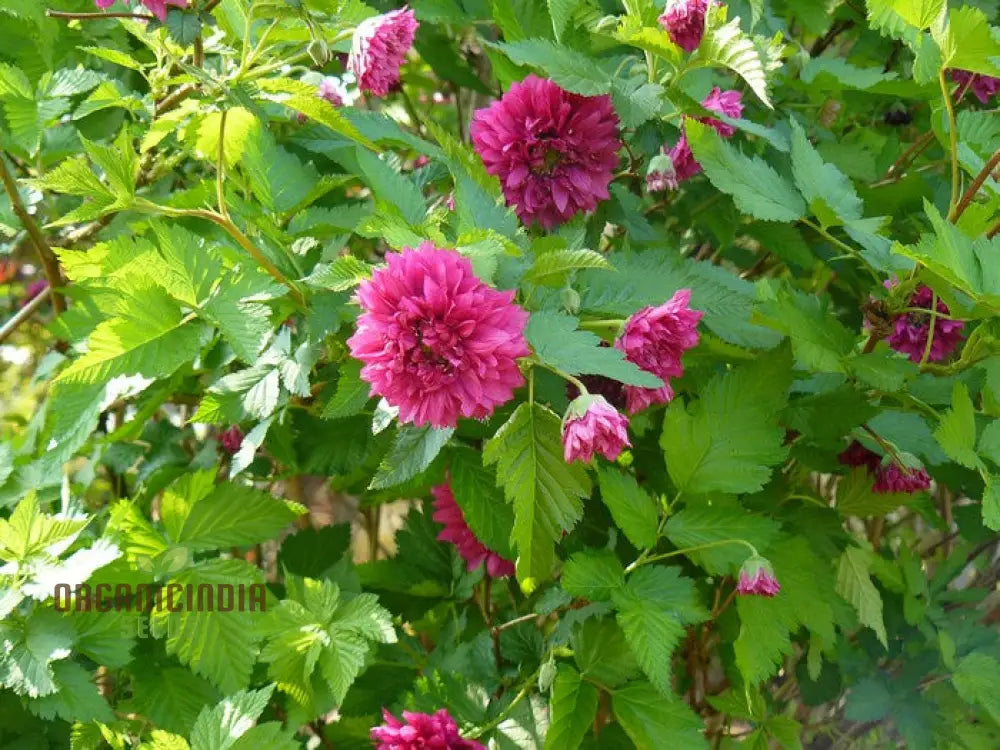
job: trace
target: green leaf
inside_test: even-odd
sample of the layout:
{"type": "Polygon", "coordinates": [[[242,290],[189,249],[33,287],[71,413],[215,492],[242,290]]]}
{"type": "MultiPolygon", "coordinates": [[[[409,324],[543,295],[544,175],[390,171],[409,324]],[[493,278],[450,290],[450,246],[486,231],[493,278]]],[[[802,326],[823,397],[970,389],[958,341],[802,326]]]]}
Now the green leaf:
{"type": "Polygon", "coordinates": [[[568,91],[587,96],[609,93],[611,89],[612,75],[595,62],[593,58],[575,50],[544,39],[527,39],[522,41],[490,44],[518,65],[527,65],[541,69],[557,84],[568,91]]]}
{"type": "Polygon", "coordinates": [[[980,651],[974,651],[962,659],[958,664],[952,677],[952,681],[960,696],[967,702],[982,705],[995,722],[1000,722],[1000,663],[996,658],[980,651]]]}
{"type": "Polygon", "coordinates": [[[560,664],[552,687],[551,708],[551,720],[544,746],[546,750],[575,750],[579,748],[595,717],[598,704],[598,689],[591,683],[583,680],[579,674],[570,665],[560,664]]]}
{"type": "Polygon", "coordinates": [[[621,564],[609,550],[597,550],[595,551],[579,552],[572,555],[565,565],[561,577],[561,585],[571,595],[593,601],[609,601],[613,594],[624,586],[624,573],[621,564]]]}
{"type": "Polygon", "coordinates": [[[498,487],[496,477],[493,472],[483,466],[482,453],[463,447],[452,452],[449,459],[449,481],[456,503],[461,509],[466,522],[477,538],[485,545],[505,558],[513,560],[510,541],[510,532],[514,524],[513,508],[504,501],[503,494],[498,487]]]}
{"type": "Polygon", "coordinates": [[[657,529],[658,511],[657,504],[638,483],[634,476],[614,467],[598,466],[598,476],[601,498],[609,510],[615,523],[637,549],[642,550],[654,547],[657,540],[657,529]]]}
{"type": "Polygon", "coordinates": [[[784,442],[784,430],[778,424],[778,417],[786,402],[791,379],[790,354],[785,348],[777,354],[734,369],[711,379],[702,390],[701,397],[686,408],[680,399],[673,401],[666,412],[660,444],[665,453],[669,473],[678,489],[686,493],[704,493],[716,491],[738,493],[759,491],[770,476],[772,467],[782,462],[788,452],[784,442]]]}
{"type": "Polygon", "coordinates": [[[671,747],[690,749],[709,748],[704,736],[702,719],[682,700],[668,698],[647,682],[634,682],[616,690],[613,695],[612,704],[614,714],[638,750],[660,750],[671,747]]]}
{"type": "Polygon", "coordinates": [[[245,283],[227,283],[203,305],[201,312],[206,320],[218,327],[224,339],[232,348],[234,353],[244,362],[252,365],[257,362],[259,356],[272,333],[271,312],[267,305],[252,301],[245,283]]]}
{"type": "Polygon", "coordinates": [[[728,68],[741,77],[767,107],[773,108],[768,95],[767,71],[776,66],[770,55],[761,51],[753,39],[742,31],[739,17],[726,22],[727,12],[724,6],[710,7],[706,19],[705,33],[696,52],[696,59],[712,65],[720,65],[728,68]]]}
{"type": "Polygon", "coordinates": [[[165,25],[171,38],[182,47],[189,47],[201,33],[201,20],[197,14],[171,8],[167,14],[165,25]]]}
{"type": "Polygon", "coordinates": [[[915,498],[909,493],[877,493],[873,491],[873,479],[863,467],[851,471],[849,475],[843,479],[837,487],[836,511],[843,516],[865,518],[882,516],[903,505],[909,504],[915,498]]]}
{"type": "Polygon", "coordinates": [[[383,489],[401,484],[416,476],[428,468],[454,433],[454,428],[435,428],[427,425],[420,427],[409,425],[401,425],[398,433],[388,454],[383,460],[368,489],[383,489]]]}
{"type": "Polygon", "coordinates": [[[713,128],[690,119],[684,126],[694,155],[715,187],[731,196],[740,210],[758,219],[772,221],[794,221],[805,216],[806,204],[796,189],[767,163],[757,156],[748,157],[720,137],[713,128]]]}
{"type": "Polygon", "coordinates": [[[982,516],[984,525],[995,531],[1000,530],[1000,480],[993,474],[987,475],[987,479],[983,493],[982,502],[982,516]]]}
{"type": "Polygon", "coordinates": [[[147,377],[163,377],[171,374],[181,366],[195,357],[206,340],[206,328],[182,316],[180,309],[162,287],[149,286],[136,289],[131,293],[123,296],[119,303],[119,316],[100,323],[88,340],[88,350],[57,377],[56,382],[75,383],[94,383],[103,382],[120,375],[143,375],[147,377]]]}
{"type": "Polygon", "coordinates": [[[206,472],[186,474],[165,492],[162,504],[161,517],[174,542],[195,551],[244,546],[266,541],[275,537],[298,517],[306,512],[306,508],[296,503],[278,498],[252,487],[225,482],[212,488],[215,469],[206,472]],[[207,479],[208,487],[203,486],[207,479]]]}
{"type": "Polygon", "coordinates": [[[174,298],[192,308],[207,299],[220,275],[221,264],[203,238],[174,223],[167,224],[161,221],[153,221],[149,223],[156,237],[159,248],[169,270],[169,276],[157,280],[171,293],[174,298]]]}
{"type": "Polygon", "coordinates": [[[603,255],[588,249],[558,249],[539,254],[525,275],[524,280],[529,282],[550,285],[558,285],[564,282],[571,271],[590,268],[612,270],[612,267],[603,255]]]}
{"type": "Polygon", "coordinates": [[[869,15],[884,13],[887,9],[897,14],[907,23],[921,30],[929,28],[942,14],[947,4],[945,0],[869,0],[869,15]]]}
{"type": "Polygon", "coordinates": [[[563,33],[565,32],[572,18],[574,12],[584,0],[547,0],[548,8],[552,23],[554,33],[557,41],[561,41],[563,33]]]}
{"type": "Polygon", "coordinates": [[[982,466],[982,461],[975,452],[976,438],[975,412],[966,384],[956,381],[952,394],[952,407],[942,417],[933,435],[947,456],[967,468],[974,469],[982,466]]]}
{"type": "Polygon", "coordinates": [[[525,330],[525,335],[540,360],[546,364],[556,367],[572,375],[588,374],[593,375],[602,375],[627,384],[651,388],[662,387],[662,381],[657,377],[642,370],[631,362],[627,361],[618,349],[600,346],[601,339],[590,331],[577,330],[578,321],[574,318],[555,311],[543,311],[532,314],[525,330]]]}
{"type": "Polygon", "coordinates": [[[179,734],[188,735],[204,706],[217,703],[220,696],[210,683],[185,668],[173,666],[157,670],[155,675],[139,669],[133,676],[132,689],[132,701],[137,712],[148,718],[158,726],[179,734]]]}
{"type": "Polygon", "coordinates": [[[351,289],[370,277],[372,272],[372,266],[350,255],[340,255],[331,263],[317,265],[313,272],[306,280],[311,286],[339,292],[351,289]]]}
{"type": "Polygon", "coordinates": [[[166,636],[166,652],[176,656],[180,662],[208,679],[225,693],[231,693],[244,687],[249,683],[253,665],[256,661],[255,648],[259,637],[254,626],[261,614],[249,611],[250,585],[263,585],[263,575],[258,569],[242,560],[217,558],[201,563],[174,576],[168,584],[192,585],[195,591],[204,583],[215,593],[220,585],[231,585],[236,593],[243,587],[247,605],[242,611],[238,608],[228,612],[185,610],[171,612],[165,607],[152,612],[150,623],[152,633],[158,637],[166,636]]]}
{"type": "Polygon", "coordinates": [[[360,373],[363,365],[360,361],[349,358],[341,363],[335,394],[327,403],[322,413],[323,419],[337,419],[356,415],[362,411],[370,398],[370,385],[361,379],[360,373]]]}
{"type": "Polygon", "coordinates": [[[255,196],[269,210],[280,213],[290,211],[305,201],[321,178],[312,164],[304,164],[294,155],[276,144],[271,133],[257,123],[247,138],[241,166],[247,175],[249,185],[255,196]]]}
{"type": "Polygon", "coordinates": [[[20,695],[32,698],[51,695],[60,689],[54,670],[55,663],[70,656],[74,633],[71,623],[53,610],[36,607],[26,619],[7,618],[0,622],[0,643],[4,649],[0,653],[0,684],[20,695]]]}
{"type": "MultiPolygon", "coordinates": [[[[989,76],[1000,76],[1000,36],[983,11],[970,5],[963,4],[948,11],[948,20],[943,35],[935,34],[935,38],[940,45],[943,57],[942,67],[962,69],[989,76]]],[[[944,5],[943,0],[936,0],[938,4],[944,5]]],[[[931,4],[935,0],[922,0],[931,4]]]]}
{"type": "Polygon", "coordinates": [[[883,646],[887,648],[887,636],[883,618],[883,606],[881,597],[870,577],[873,553],[868,549],[856,546],[849,546],[841,555],[838,562],[836,580],[836,592],[850,603],[855,609],[862,624],[874,630],[883,646]]]}
{"type": "Polygon", "coordinates": [[[854,349],[856,336],[831,314],[824,298],[799,291],[787,284],[765,286],[766,281],[758,288],[760,297],[768,296],[757,303],[753,320],[776,330],[789,337],[797,360],[812,370],[840,373],[845,371],[845,359],[854,349]]]}
{"type": "MultiPolygon", "coordinates": [[[[670,516],[664,529],[665,536],[678,548],[696,547],[734,539],[746,540],[760,550],[766,550],[779,531],[777,524],[765,517],[745,512],[737,505],[710,505],[705,502],[688,507],[670,516]]],[[[713,575],[732,574],[751,555],[744,544],[725,544],[688,553],[687,557],[713,575]]]]}
{"type": "Polygon", "coordinates": [[[356,150],[357,163],[362,177],[377,197],[390,203],[399,209],[403,218],[414,227],[420,226],[424,220],[427,210],[424,196],[412,180],[396,171],[390,164],[372,152],[360,148],[356,150]]]}
{"type": "Polygon", "coordinates": [[[812,210],[824,227],[836,226],[854,220],[861,219],[863,215],[863,205],[849,179],[835,166],[825,162],[809,141],[799,123],[793,118],[791,144],[792,170],[797,186],[812,210]]]}
{"type": "Polygon", "coordinates": [[[483,453],[484,464],[496,466],[497,482],[504,487],[506,497],[514,506],[515,521],[511,538],[518,553],[517,568],[519,579],[544,578],[550,573],[554,560],[553,545],[563,532],[572,528],[582,515],[582,498],[590,495],[590,483],[584,467],[578,463],[567,466],[563,459],[560,417],[539,404],[521,403],[511,417],[485,445],[483,453]]]}
{"type": "Polygon", "coordinates": [[[255,82],[262,91],[277,95],[277,100],[296,111],[339,134],[370,149],[377,151],[377,147],[370,137],[363,135],[359,128],[331,103],[316,95],[316,86],[305,82],[284,78],[264,78],[255,82]]]}
{"type": "Polygon", "coordinates": [[[191,734],[191,750],[227,750],[235,745],[237,740],[251,729],[267,706],[274,689],[273,684],[259,690],[244,690],[234,693],[212,708],[205,707],[198,716],[191,734]]]}
{"type": "Polygon", "coordinates": [[[685,624],[702,619],[703,612],[694,600],[690,581],[680,577],[674,569],[646,567],[640,569],[631,575],[625,588],[612,591],[618,622],[635,657],[652,684],[667,695],[671,694],[670,682],[672,654],[683,633],[685,624]]]}

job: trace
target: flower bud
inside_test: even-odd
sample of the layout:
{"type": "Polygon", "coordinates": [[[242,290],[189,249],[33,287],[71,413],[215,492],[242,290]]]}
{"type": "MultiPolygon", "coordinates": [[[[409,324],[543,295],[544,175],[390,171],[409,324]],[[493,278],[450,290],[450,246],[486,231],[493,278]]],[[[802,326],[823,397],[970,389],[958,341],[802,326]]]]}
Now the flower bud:
{"type": "Polygon", "coordinates": [[[757,595],[770,598],[776,596],[780,591],[780,585],[774,574],[773,568],[768,560],[758,555],[754,555],[744,562],[739,574],[739,580],[736,590],[739,595],[757,595]]]}

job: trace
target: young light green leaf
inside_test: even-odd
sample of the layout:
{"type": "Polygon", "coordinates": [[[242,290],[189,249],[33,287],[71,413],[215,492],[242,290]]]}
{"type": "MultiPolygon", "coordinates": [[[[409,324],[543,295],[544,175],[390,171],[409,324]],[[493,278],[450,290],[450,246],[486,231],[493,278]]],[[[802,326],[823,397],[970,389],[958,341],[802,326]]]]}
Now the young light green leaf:
{"type": "Polygon", "coordinates": [[[725,66],[741,77],[767,107],[773,108],[768,95],[767,72],[781,63],[771,58],[770,51],[765,55],[752,38],[742,31],[739,18],[734,18],[727,23],[725,6],[710,6],[706,19],[705,32],[696,53],[696,58],[709,64],[725,66]]]}

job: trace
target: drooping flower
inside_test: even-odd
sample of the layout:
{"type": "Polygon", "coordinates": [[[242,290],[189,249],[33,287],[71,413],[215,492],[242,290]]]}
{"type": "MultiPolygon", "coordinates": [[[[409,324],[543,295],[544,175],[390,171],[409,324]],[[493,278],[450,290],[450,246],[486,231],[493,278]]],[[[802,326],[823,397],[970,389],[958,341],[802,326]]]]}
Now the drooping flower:
{"type": "MultiPolygon", "coordinates": [[[[722,91],[719,87],[714,87],[701,103],[704,108],[723,115],[732,119],[739,119],[743,113],[742,92],[735,90],[722,91]]],[[[699,121],[712,127],[723,137],[728,138],[735,134],[734,127],[717,119],[709,117],[702,117],[699,121]]]]}
{"type": "MultiPolygon", "coordinates": [[[[889,346],[897,351],[908,355],[910,360],[917,363],[921,362],[927,345],[931,317],[929,313],[907,312],[896,318],[893,331],[888,339],[889,346]]],[[[940,317],[935,318],[933,341],[928,355],[928,361],[940,361],[946,358],[955,350],[962,338],[964,322],[940,317]]],[[[934,296],[932,289],[922,284],[910,298],[909,304],[911,308],[931,309],[934,296]]],[[[938,298],[936,308],[938,313],[946,316],[951,313],[947,304],[938,298]]]]}
{"type": "Polygon", "coordinates": [[[589,464],[596,452],[611,461],[616,460],[624,448],[631,446],[628,435],[628,419],[600,395],[585,394],[577,398],[569,405],[562,429],[562,438],[564,449],[564,459],[568,464],[578,460],[589,464]]]}
{"type": "Polygon", "coordinates": [[[380,395],[399,410],[399,420],[419,426],[454,427],[460,417],[482,419],[513,397],[514,390],[525,382],[516,360],[531,353],[523,334],[529,315],[512,301],[515,292],[493,290],[474,275],[470,261],[454,250],[438,248],[426,241],[418,249],[408,248],[386,255],[387,265],[360,285],[357,296],[364,313],[357,320],[357,331],[347,342],[353,356],[364,363],[360,377],[371,385],[372,395],[380,395]]]}
{"type": "Polygon", "coordinates": [[[931,480],[929,474],[922,468],[914,468],[905,466],[893,459],[886,461],[881,456],[855,440],[838,457],[840,463],[853,467],[865,467],[869,475],[874,477],[873,491],[880,494],[897,493],[913,493],[929,489],[931,480]]]}
{"type": "Polygon", "coordinates": [[[931,482],[930,477],[927,472],[923,469],[905,467],[893,461],[879,468],[873,487],[873,491],[880,494],[895,493],[906,493],[911,494],[929,489],[931,482]]]}
{"type": "Polygon", "coordinates": [[[841,464],[851,467],[864,467],[872,474],[876,473],[881,463],[881,456],[870,450],[857,440],[853,440],[848,447],[838,455],[838,459],[841,464]]]}
{"type": "Polygon", "coordinates": [[[736,592],[740,595],[756,595],[770,598],[775,596],[780,592],[781,586],[776,578],[772,567],[769,561],[759,555],[755,555],[744,562],[740,570],[736,592]]]}
{"type": "Polygon", "coordinates": [[[961,86],[959,93],[969,89],[983,105],[988,104],[990,100],[1000,92],[1000,78],[977,74],[965,70],[955,69],[951,71],[951,78],[961,86]]]}
{"type": "Polygon", "coordinates": [[[419,25],[412,10],[405,6],[399,9],[367,19],[358,26],[354,33],[347,67],[355,76],[360,89],[378,96],[385,96],[400,80],[400,69],[412,45],[419,25]]]}
{"type": "MultiPolygon", "coordinates": [[[[673,166],[674,188],[680,183],[702,172],[702,167],[696,160],[691,150],[682,122],[680,139],[667,153],[673,166]]],[[[714,87],[701,103],[704,108],[734,119],[741,118],[743,109],[741,92],[733,90],[722,91],[719,87],[714,87]]],[[[723,137],[728,138],[735,134],[735,127],[715,118],[703,117],[697,120],[712,127],[723,137]]]]}
{"type": "MultiPolygon", "coordinates": [[[[165,22],[167,14],[167,6],[172,5],[181,8],[187,7],[187,0],[140,0],[141,4],[153,13],[161,22],[165,22]]],[[[115,0],[94,0],[95,5],[99,8],[106,9],[110,7],[114,4],[115,0]]],[[[130,5],[130,0],[124,0],[126,5],[130,5]]]]}
{"type": "Polygon", "coordinates": [[[432,518],[445,527],[437,536],[438,541],[446,541],[455,545],[459,553],[466,562],[468,570],[472,571],[485,562],[487,574],[494,578],[502,578],[514,575],[515,571],[514,564],[489,549],[478,539],[465,520],[463,512],[455,500],[450,485],[446,483],[432,488],[431,492],[435,499],[433,503],[434,511],[432,518]]]}
{"type": "Polygon", "coordinates": [[[705,18],[709,4],[709,0],[668,0],[664,13],[659,18],[660,23],[669,35],[672,42],[688,52],[693,52],[699,45],[704,34],[705,26],[705,18]]]}
{"type": "Polygon", "coordinates": [[[432,715],[407,711],[402,712],[402,720],[398,719],[383,707],[384,724],[370,730],[371,739],[376,745],[376,750],[487,750],[479,741],[463,739],[459,733],[457,724],[446,709],[440,709],[432,715]]]}
{"type": "Polygon", "coordinates": [[[676,189],[678,184],[672,160],[672,158],[661,151],[650,160],[645,180],[648,192],[659,192],[676,189]]]}
{"type": "Polygon", "coordinates": [[[657,389],[625,386],[628,411],[633,414],[651,405],[669,402],[673,397],[673,391],[669,383],[669,378],[683,376],[682,354],[697,345],[700,338],[697,327],[703,315],[701,311],[689,309],[691,289],[679,289],[667,303],[656,307],[646,307],[631,316],[626,323],[624,330],[615,343],[615,347],[622,351],[627,359],[646,371],[662,379],[665,385],[657,389]]]}
{"type": "Polygon", "coordinates": [[[343,106],[346,90],[343,84],[338,78],[331,76],[325,76],[319,84],[317,92],[320,98],[324,99],[334,106],[337,107],[343,106]]]}
{"type": "Polygon", "coordinates": [[[588,97],[567,92],[551,81],[530,75],[519,83],[514,83],[501,99],[475,113],[471,129],[473,142],[489,173],[499,177],[508,205],[514,207],[522,222],[528,225],[536,223],[549,230],[567,221],[580,212],[592,212],[600,202],[609,198],[608,186],[619,160],[618,118],[607,95],[588,97]]]}
{"type": "Polygon", "coordinates": [[[237,426],[233,425],[226,430],[220,435],[219,440],[220,447],[227,453],[234,456],[240,449],[245,436],[241,429],[237,426]]]}

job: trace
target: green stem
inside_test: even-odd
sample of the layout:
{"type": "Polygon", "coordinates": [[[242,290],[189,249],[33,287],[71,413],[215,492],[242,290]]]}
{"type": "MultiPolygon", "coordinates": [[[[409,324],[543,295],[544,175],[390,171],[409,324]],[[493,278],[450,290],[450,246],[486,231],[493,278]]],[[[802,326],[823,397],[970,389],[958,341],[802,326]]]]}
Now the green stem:
{"type": "Polygon", "coordinates": [[[501,713],[487,724],[466,735],[466,739],[477,739],[491,731],[501,724],[505,719],[509,717],[513,710],[529,693],[533,685],[537,682],[541,667],[538,668],[528,679],[514,698],[501,713]]]}
{"type": "Polygon", "coordinates": [[[732,544],[741,544],[747,547],[750,551],[752,556],[757,557],[759,555],[755,547],[750,543],[743,539],[729,539],[725,540],[719,540],[681,549],[658,555],[647,557],[644,559],[641,557],[627,567],[624,572],[629,573],[642,565],[660,561],[666,559],[706,549],[732,544]]]}
{"type": "Polygon", "coordinates": [[[586,394],[589,392],[585,385],[577,378],[556,367],[542,362],[538,362],[538,365],[548,370],[561,377],[576,387],[579,391],[581,395],[586,394]]]}
{"type": "Polygon", "coordinates": [[[626,321],[621,319],[608,319],[604,320],[581,321],[579,327],[584,330],[598,330],[609,329],[613,330],[621,328],[626,321]]]}
{"type": "Polygon", "coordinates": [[[952,178],[951,193],[949,214],[953,216],[959,201],[960,188],[957,126],[955,113],[944,69],[939,72],[939,82],[948,118],[949,126],[950,149],[952,178]]]}
{"type": "Polygon", "coordinates": [[[923,366],[927,363],[931,351],[934,338],[938,313],[937,309],[938,297],[937,293],[932,291],[932,299],[930,313],[930,318],[928,326],[928,332],[926,344],[919,364],[923,366]]]}

